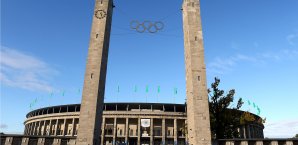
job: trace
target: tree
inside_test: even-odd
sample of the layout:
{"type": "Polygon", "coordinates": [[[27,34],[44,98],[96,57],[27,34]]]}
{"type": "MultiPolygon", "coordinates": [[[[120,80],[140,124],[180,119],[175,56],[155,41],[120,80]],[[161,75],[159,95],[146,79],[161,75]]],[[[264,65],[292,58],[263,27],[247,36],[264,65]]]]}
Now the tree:
{"type": "Polygon", "coordinates": [[[298,134],[296,134],[294,138],[298,138],[298,134]]]}
{"type": "Polygon", "coordinates": [[[224,90],[220,90],[218,87],[221,79],[215,78],[215,82],[211,84],[211,89],[208,89],[208,93],[210,98],[209,102],[210,118],[212,137],[217,139],[238,138],[239,136],[237,129],[240,125],[240,115],[237,113],[243,104],[242,98],[239,99],[237,103],[236,107],[231,107],[231,104],[234,100],[235,91],[234,89],[230,90],[229,91],[226,95],[223,94],[225,94],[224,90]]]}

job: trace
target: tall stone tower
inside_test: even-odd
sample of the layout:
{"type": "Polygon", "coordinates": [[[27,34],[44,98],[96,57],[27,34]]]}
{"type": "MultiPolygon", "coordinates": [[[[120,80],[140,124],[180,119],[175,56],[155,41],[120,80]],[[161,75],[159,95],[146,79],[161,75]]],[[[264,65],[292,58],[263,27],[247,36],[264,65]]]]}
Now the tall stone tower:
{"type": "Polygon", "coordinates": [[[99,139],[100,139],[102,117],[102,113],[104,100],[104,96],[106,76],[110,35],[112,18],[113,0],[96,0],[94,11],[90,41],[88,52],[88,57],[85,74],[80,114],[79,120],[80,122],[77,139],[77,145],[99,145],[100,143],[99,139]]]}
{"type": "Polygon", "coordinates": [[[200,0],[184,0],[183,5],[183,19],[184,41],[184,46],[186,74],[186,83],[187,105],[187,112],[188,134],[189,145],[211,145],[211,138],[210,123],[208,97],[206,83],[206,69],[204,61],[204,52],[203,43],[202,28],[200,12],[200,0]]]}

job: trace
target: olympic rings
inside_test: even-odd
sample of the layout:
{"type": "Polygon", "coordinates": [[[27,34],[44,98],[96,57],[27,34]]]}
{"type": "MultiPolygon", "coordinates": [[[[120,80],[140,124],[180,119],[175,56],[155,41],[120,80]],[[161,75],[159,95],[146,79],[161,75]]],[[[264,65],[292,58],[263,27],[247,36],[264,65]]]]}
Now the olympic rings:
{"type": "Polygon", "coordinates": [[[163,23],[159,21],[155,22],[147,21],[143,21],[141,24],[139,21],[133,20],[135,21],[131,21],[130,26],[130,28],[135,30],[140,33],[144,33],[146,30],[151,33],[155,33],[164,28],[164,24],[163,23]]]}

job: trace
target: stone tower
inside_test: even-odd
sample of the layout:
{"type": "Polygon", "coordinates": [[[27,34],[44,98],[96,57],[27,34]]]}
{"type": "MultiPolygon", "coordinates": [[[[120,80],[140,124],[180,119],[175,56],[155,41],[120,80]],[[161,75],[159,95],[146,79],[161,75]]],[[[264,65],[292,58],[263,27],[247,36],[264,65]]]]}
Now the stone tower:
{"type": "Polygon", "coordinates": [[[113,4],[112,0],[96,0],[95,5],[91,32],[90,41],[88,52],[88,57],[85,74],[80,114],[79,120],[80,122],[77,139],[77,145],[99,145],[100,143],[99,139],[100,139],[102,117],[102,113],[104,100],[104,96],[106,76],[108,56],[110,34],[111,28],[112,14],[113,4]]]}
{"type": "Polygon", "coordinates": [[[200,0],[184,0],[183,5],[183,19],[184,41],[184,46],[186,74],[186,83],[187,105],[187,112],[188,134],[188,140],[190,145],[211,145],[211,138],[210,123],[208,97],[206,83],[206,69],[204,61],[204,52],[203,43],[202,28],[200,12],[200,0]]]}

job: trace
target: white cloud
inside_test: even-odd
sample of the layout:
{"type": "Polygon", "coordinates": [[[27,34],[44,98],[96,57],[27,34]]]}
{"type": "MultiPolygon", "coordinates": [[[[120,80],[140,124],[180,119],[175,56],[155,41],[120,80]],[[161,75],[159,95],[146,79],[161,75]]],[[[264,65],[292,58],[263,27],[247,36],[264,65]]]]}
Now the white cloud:
{"type": "Polygon", "coordinates": [[[9,127],[5,124],[0,124],[0,129],[7,129],[9,127]]]}
{"type": "Polygon", "coordinates": [[[292,49],[284,49],[284,50],[276,52],[267,52],[256,54],[251,56],[242,54],[238,54],[225,58],[217,58],[207,64],[207,70],[212,73],[221,74],[231,71],[239,64],[247,62],[258,64],[265,64],[269,61],[276,61],[289,60],[293,60],[298,58],[298,50],[292,49]]]}
{"type": "Polygon", "coordinates": [[[57,72],[57,71],[53,69],[47,64],[41,60],[33,56],[31,56],[17,50],[1,46],[0,53],[1,51],[0,67],[1,65],[0,72],[0,80],[2,84],[13,87],[16,87],[33,91],[44,91],[48,92],[52,90],[54,89],[49,85],[47,80],[52,76],[58,73],[57,72]]]}
{"type": "Polygon", "coordinates": [[[264,136],[270,138],[291,138],[297,134],[298,132],[298,119],[294,119],[296,120],[287,120],[274,122],[270,123],[266,123],[265,126],[264,132],[264,136]]]}
{"type": "Polygon", "coordinates": [[[292,34],[288,35],[286,39],[287,39],[287,40],[290,45],[295,45],[295,42],[298,42],[297,39],[298,41],[298,34],[292,34]]]}

